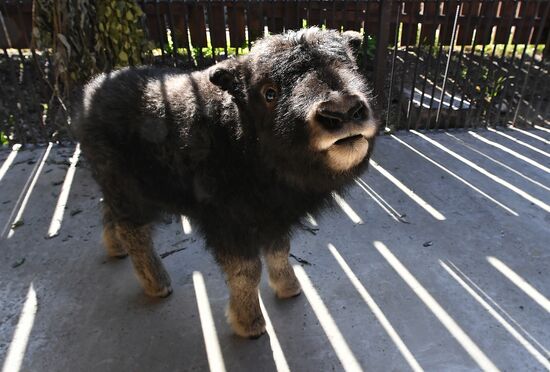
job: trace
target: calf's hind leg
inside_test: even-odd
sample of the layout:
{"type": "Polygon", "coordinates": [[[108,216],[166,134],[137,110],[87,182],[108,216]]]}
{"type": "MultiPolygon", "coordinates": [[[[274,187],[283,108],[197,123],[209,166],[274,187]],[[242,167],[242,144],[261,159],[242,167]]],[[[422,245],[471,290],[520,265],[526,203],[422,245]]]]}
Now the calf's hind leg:
{"type": "Polygon", "coordinates": [[[285,237],[273,243],[264,249],[264,253],[269,275],[269,284],[275,291],[279,298],[288,298],[296,296],[301,293],[301,288],[299,282],[296,277],[293,269],[289,262],[290,242],[289,238],[285,237]]]}
{"type": "Polygon", "coordinates": [[[125,258],[128,254],[124,248],[120,238],[118,235],[115,222],[110,208],[107,204],[103,204],[103,232],[102,237],[103,243],[108,255],[111,257],[121,258],[125,258]]]}
{"type": "Polygon", "coordinates": [[[122,247],[129,255],[131,259],[136,273],[147,295],[157,297],[168,297],[172,292],[170,278],[163,265],[162,261],[155,251],[151,235],[151,229],[149,225],[141,226],[137,226],[130,224],[119,223],[115,225],[116,227],[116,234],[122,247]]]}
{"type": "Polygon", "coordinates": [[[216,258],[226,275],[228,285],[230,292],[230,298],[227,313],[228,320],[235,333],[241,337],[256,338],[265,333],[265,321],[262,314],[259,302],[258,292],[258,288],[261,276],[261,261],[259,257],[247,258],[224,254],[217,254],[216,258]]]}

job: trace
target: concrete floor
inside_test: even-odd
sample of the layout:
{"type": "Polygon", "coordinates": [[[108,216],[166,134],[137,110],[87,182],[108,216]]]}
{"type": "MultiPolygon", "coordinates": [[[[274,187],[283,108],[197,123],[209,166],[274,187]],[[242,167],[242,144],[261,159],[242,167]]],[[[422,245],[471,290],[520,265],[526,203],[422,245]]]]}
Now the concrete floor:
{"type": "Polygon", "coordinates": [[[288,301],[278,301],[263,278],[260,292],[273,328],[269,335],[253,341],[236,338],[226,323],[224,311],[228,296],[223,277],[197,234],[184,232],[179,217],[160,224],[156,236],[158,252],[183,249],[164,258],[175,292],[165,300],[148,299],[141,291],[128,260],[107,259],[100,243],[100,194],[84,163],[69,167],[74,148],[53,147],[43,163],[45,147],[17,152],[15,159],[8,149],[0,152],[0,361],[5,371],[208,371],[210,362],[213,370],[246,371],[315,371],[348,370],[400,371],[404,370],[461,371],[496,368],[509,371],[532,371],[550,369],[550,172],[550,130],[534,130],[524,133],[505,129],[499,133],[489,131],[410,134],[379,138],[374,158],[375,164],[356,186],[329,212],[317,219],[318,229],[305,230],[294,236],[292,254],[308,262],[297,269],[306,293],[288,301]],[[204,281],[221,353],[216,354],[216,342],[208,320],[200,278],[204,281]]]}

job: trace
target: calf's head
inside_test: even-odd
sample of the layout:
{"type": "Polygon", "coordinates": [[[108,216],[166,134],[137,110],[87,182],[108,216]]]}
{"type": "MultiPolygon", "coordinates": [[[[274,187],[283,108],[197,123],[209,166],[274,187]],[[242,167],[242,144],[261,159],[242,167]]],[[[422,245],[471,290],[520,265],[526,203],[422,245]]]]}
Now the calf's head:
{"type": "Polygon", "coordinates": [[[302,180],[309,176],[313,180],[346,178],[357,173],[365,166],[371,151],[378,125],[373,112],[373,103],[370,90],[359,71],[355,57],[361,45],[361,35],[355,32],[324,31],[317,28],[303,30],[267,37],[257,42],[249,54],[241,58],[224,62],[211,68],[210,81],[230,93],[239,106],[243,126],[254,135],[263,158],[275,168],[284,168],[286,174],[302,180]]]}

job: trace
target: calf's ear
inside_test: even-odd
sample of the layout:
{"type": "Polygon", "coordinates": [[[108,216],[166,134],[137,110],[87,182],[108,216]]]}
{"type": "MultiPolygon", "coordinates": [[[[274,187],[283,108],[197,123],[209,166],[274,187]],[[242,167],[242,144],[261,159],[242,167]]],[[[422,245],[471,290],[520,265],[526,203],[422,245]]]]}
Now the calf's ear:
{"type": "Polygon", "coordinates": [[[245,87],[243,75],[245,68],[240,60],[236,59],[230,59],[219,63],[212,67],[209,72],[209,79],[211,83],[217,86],[221,89],[228,92],[230,94],[239,102],[245,102],[245,87]]]}
{"type": "Polygon", "coordinates": [[[363,38],[361,34],[359,32],[355,31],[345,31],[342,35],[348,44],[351,48],[354,54],[357,56],[360,50],[363,38]]]}
{"type": "Polygon", "coordinates": [[[226,66],[218,66],[220,67],[215,67],[210,71],[209,76],[210,81],[215,85],[226,91],[232,91],[237,83],[236,69],[226,66]]]}

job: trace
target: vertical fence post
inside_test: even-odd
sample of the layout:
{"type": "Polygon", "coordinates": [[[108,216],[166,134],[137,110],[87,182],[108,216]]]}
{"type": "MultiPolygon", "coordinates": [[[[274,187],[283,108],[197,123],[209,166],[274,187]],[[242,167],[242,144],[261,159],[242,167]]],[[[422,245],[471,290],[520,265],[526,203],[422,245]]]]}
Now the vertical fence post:
{"type": "Polygon", "coordinates": [[[375,93],[377,97],[377,101],[379,108],[383,109],[385,100],[385,94],[384,90],[387,72],[387,51],[389,44],[390,23],[392,3],[392,0],[379,0],[380,19],[379,24],[378,36],[376,44],[375,69],[375,93]]]}

